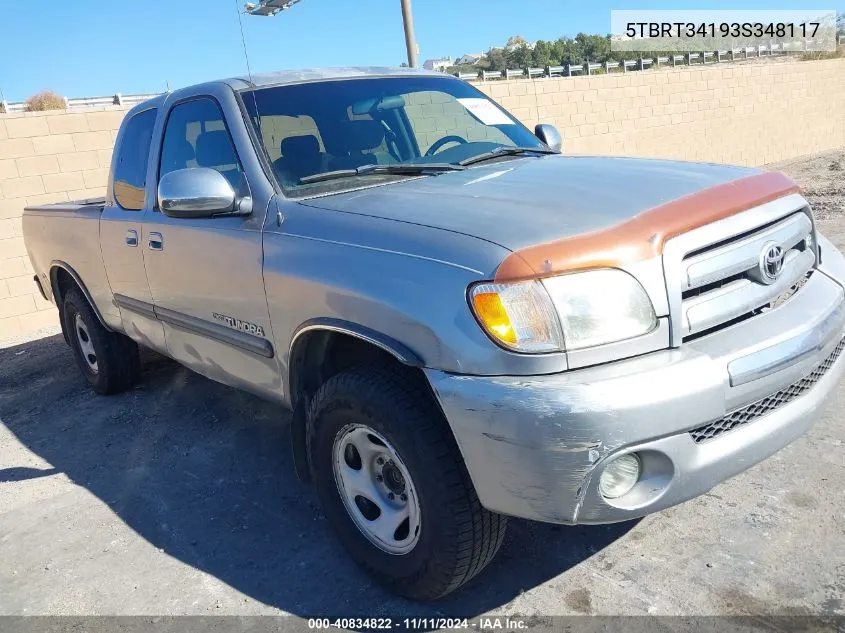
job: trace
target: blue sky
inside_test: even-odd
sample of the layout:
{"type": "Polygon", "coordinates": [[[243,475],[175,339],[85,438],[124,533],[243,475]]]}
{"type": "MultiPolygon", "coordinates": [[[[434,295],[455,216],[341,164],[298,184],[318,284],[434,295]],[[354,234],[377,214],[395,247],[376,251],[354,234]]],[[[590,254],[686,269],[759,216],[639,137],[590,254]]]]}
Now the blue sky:
{"type": "MultiPolygon", "coordinates": [[[[61,1],[6,1],[0,9],[0,88],[8,101],[17,101],[45,88],[67,96],[157,92],[205,80],[245,73],[245,64],[234,0],[83,0],[61,1]]],[[[303,0],[297,6],[275,17],[243,16],[252,72],[315,66],[362,65],[397,65],[406,60],[399,0],[303,0]]],[[[421,59],[485,50],[518,33],[528,39],[551,39],[580,32],[605,33],[609,30],[611,9],[678,9],[678,2],[588,0],[577,2],[558,0],[412,0],[421,59]]],[[[807,0],[744,0],[742,9],[801,9],[807,0]]],[[[738,9],[736,1],[711,0],[689,8],[738,9]]],[[[845,0],[836,0],[818,8],[845,10],[845,0]]],[[[246,0],[236,0],[239,10],[246,0]]]]}

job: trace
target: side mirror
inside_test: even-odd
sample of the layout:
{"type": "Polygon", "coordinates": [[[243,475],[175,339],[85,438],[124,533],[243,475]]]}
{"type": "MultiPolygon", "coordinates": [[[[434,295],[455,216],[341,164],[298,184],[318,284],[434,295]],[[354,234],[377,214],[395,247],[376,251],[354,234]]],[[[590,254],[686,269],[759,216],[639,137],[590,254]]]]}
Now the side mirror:
{"type": "Polygon", "coordinates": [[[538,124],[535,128],[535,135],[550,148],[557,151],[562,151],[562,136],[555,126],[548,124],[538,124]]]}
{"type": "Polygon", "coordinates": [[[245,215],[244,211],[250,210],[251,204],[242,204],[250,199],[245,199],[239,204],[234,189],[226,178],[214,169],[199,167],[176,170],[168,173],[160,179],[157,192],[158,206],[165,215],[178,218],[205,218],[220,215],[245,215]]]}

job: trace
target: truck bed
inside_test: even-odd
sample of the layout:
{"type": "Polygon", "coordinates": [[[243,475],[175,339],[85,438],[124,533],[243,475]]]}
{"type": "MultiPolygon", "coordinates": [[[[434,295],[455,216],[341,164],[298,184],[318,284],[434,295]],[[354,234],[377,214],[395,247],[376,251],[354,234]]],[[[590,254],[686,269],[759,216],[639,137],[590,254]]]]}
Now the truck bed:
{"type": "Polygon", "coordinates": [[[105,270],[102,260],[99,236],[99,225],[106,199],[99,197],[25,207],[22,220],[24,242],[37,278],[48,300],[53,301],[52,283],[53,279],[52,271],[56,268],[70,269],[85,284],[85,289],[101,312],[106,312],[118,322],[117,309],[113,306],[105,270]]]}

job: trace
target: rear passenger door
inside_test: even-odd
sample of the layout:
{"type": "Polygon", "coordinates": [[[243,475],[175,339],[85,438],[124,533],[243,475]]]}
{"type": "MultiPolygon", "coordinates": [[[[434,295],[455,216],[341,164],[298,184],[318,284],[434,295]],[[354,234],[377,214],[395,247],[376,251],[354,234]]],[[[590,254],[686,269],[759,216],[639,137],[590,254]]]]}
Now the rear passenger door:
{"type": "MultiPolygon", "coordinates": [[[[166,216],[155,207],[146,214],[143,239],[144,259],[157,316],[164,325],[168,354],[198,372],[216,380],[266,396],[280,397],[280,375],[275,355],[263,280],[262,226],[270,197],[259,185],[252,188],[240,155],[253,151],[234,101],[228,103],[234,117],[226,117],[218,99],[208,94],[179,101],[170,109],[164,124],[156,179],[174,170],[198,167],[213,168],[226,177],[240,197],[253,197],[253,213],[245,217],[175,218],[166,216]],[[232,120],[241,146],[239,151],[227,120],[232,120]]],[[[262,173],[252,173],[253,182],[263,178],[262,173]]]]}
{"type": "Polygon", "coordinates": [[[157,108],[151,108],[131,115],[121,128],[112,162],[112,178],[100,224],[100,245],[106,272],[114,300],[120,311],[123,329],[127,335],[146,346],[165,351],[164,329],[154,315],[151,291],[144,266],[142,240],[144,210],[154,206],[154,196],[147,195],[145,186],[151,143],[158,112],[157,108]]]}

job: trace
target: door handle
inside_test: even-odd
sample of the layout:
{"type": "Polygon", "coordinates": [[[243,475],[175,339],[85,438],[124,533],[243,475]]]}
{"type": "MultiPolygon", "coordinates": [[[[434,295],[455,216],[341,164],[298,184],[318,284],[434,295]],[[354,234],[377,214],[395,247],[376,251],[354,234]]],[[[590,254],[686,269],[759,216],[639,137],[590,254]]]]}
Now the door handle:
{"type": "Polygon", "coordinates": [[[150,250],[163,250],[163,238],[161,233],[155,232],[150,232],[148,239],[148,245],[150,250]]]}
{"type": "Polygon", "coordinates": [[[137,247],[138,243],[138,234],[136,230],[128,230],[126,234],[125,241],[127,246],[133,247],[137,247]]]}

